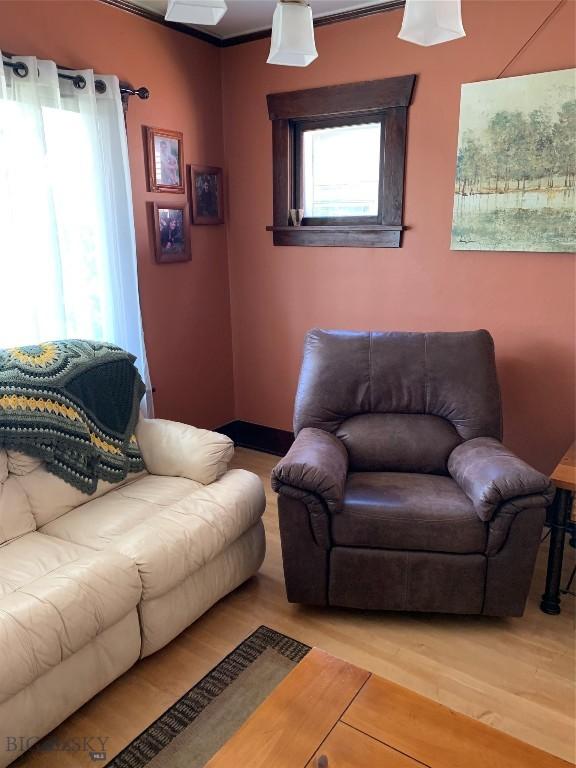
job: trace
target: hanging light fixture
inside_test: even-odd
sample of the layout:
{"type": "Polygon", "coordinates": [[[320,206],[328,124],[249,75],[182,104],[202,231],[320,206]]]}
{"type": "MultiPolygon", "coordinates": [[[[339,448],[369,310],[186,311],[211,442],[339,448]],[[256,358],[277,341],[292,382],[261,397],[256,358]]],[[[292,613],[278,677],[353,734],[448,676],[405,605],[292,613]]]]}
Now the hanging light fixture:
{"type": "Polygon", "coordinates": [[[276,6],[273,17],[271,45],[267,63],[281,65],[302,67],[307,66],[319,56],[315,45],[312,12],[310,6],[303,0],[281,0],[276,6]]]}
{"type": "Polygon", "coordinates": [[[424,46],[429,46],[454,40],[465,36],[461,15],[461,0],[406,0],[402,26],[398,37],[403,40],[424,46]]]}
{"type": "Polygon", "coordinates": [[[169,0],[167,10],[165,16],[165,20],[183,23],[205,25],[213,25],[217,24],[226,12],[227,8],[225,0],[169,0]]]}

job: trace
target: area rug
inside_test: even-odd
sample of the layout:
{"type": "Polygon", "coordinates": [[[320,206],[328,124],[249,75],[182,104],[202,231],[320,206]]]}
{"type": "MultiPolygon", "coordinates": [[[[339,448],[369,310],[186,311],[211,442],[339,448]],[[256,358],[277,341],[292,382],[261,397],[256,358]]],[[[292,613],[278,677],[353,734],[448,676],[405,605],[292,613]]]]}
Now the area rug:
{"type": "Polygon", "coordinates": [[[109,768],[202,768],[282,680],[310,650],[308,646],[262,625],[141,734],[126,748],[108,764],[109,768]]]}

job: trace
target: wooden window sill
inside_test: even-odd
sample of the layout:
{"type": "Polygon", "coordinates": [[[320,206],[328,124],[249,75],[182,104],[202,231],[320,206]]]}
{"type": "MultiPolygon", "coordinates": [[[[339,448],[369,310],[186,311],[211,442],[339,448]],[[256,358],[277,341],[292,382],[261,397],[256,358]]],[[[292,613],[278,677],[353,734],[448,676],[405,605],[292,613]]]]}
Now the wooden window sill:
{"type": "Polygon", "coordinates": [[[373,247],[396,248],[400,246],[402,232],[405,228],[403,226],[371,224],[355,224],[353,225],[303,225],[299,227],[287,226],[267,226],[265,230],[273,232],[273,245],[292,246],[357,247],[373,247]]]}

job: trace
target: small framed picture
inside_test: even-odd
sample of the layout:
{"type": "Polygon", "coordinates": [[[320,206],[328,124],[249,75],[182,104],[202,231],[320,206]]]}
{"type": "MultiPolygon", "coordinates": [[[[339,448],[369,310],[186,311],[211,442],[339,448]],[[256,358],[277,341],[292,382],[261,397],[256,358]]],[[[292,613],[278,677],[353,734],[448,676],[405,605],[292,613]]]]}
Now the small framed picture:
{"type": "Polygon", "coordinates": [[[157,192],[184,193],[183,134],[180,132],[147,127],[146,131],[147,139],[148,179],[149,191],[157,192]]]}
{"type": "Polygon", "coordinates": [[[191,259],[189,243],[189,231],[187,203],[178,203],[164,204],[152,203],[155,240],[155,257],[157,263],[166,263],[187,261],[191,259]]]}
{"type": "Polygon", "coordinates": [[[191,205],[191,215],[193,224],[205,225],[220,224],[224,222],[222,178],[222,169],[217,167],[190,165],[188,167],[191,205]]]}

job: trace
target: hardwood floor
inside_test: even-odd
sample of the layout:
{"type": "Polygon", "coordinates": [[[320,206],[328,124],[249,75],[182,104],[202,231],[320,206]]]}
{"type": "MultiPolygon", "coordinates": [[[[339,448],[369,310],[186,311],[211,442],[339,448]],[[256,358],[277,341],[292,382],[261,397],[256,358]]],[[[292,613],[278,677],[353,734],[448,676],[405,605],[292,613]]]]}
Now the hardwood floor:
{"type": "MultiPolygon", "coordinates": [[[[270,488],[269,476],[276,457],[239,448],[233,463],[258,473],[265,483],[268,503],[265,519],[267,535],[267,557],[259,574],[211,609],[166,648],[139,663],[70,718],[52,734],[57,741],[88,736],[106,738],[106,750],[110,759],[195,683],[259,625],[264,624],[308,644],[313,645],[571,762],[575,758],[574,644],[574,597],[563,597],[561,616],[545,616],[538,607],[545,580],[545,546],[541,550],[526,614],[522,619],[358,612],[338,609],[314,609],[291,605],[285,600],[275,497],[270,488]]],[[[95,766],[86,753],[59,752],[25,755],[16,765],[48,768],[95,766]]],[[[574,549],[567,548],[565,562],[566,576],[574,564],[574,549]]]]}

